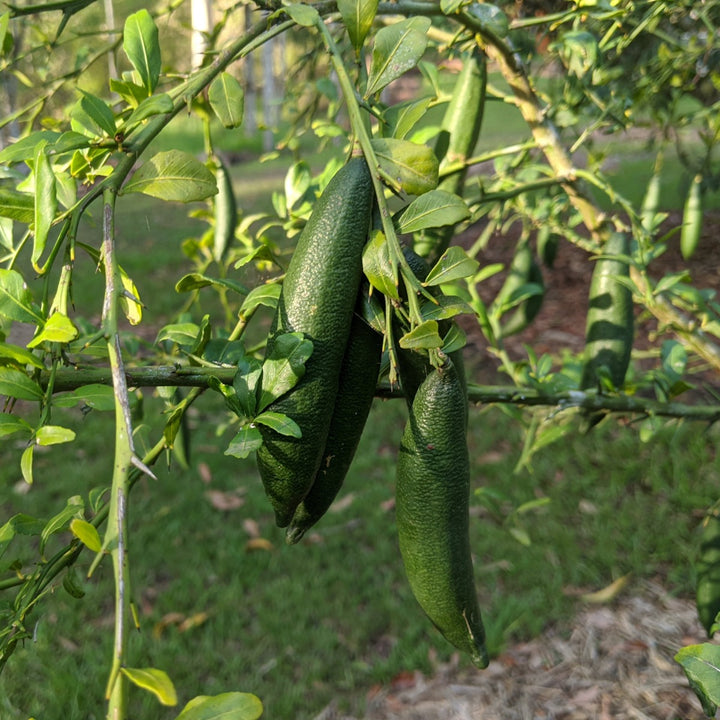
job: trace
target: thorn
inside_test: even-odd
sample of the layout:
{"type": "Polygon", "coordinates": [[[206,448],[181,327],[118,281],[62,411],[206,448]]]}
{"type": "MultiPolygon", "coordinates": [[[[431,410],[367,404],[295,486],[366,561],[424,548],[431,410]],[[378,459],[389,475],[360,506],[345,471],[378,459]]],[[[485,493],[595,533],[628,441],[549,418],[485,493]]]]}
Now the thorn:
{"type": "Polygon", "coordinates": [[[142,472],[154,480],[157,480],[157,478],[147,465],[146,465],[135,455],[133,455],[131,460],[132,464],[142,472]]]}

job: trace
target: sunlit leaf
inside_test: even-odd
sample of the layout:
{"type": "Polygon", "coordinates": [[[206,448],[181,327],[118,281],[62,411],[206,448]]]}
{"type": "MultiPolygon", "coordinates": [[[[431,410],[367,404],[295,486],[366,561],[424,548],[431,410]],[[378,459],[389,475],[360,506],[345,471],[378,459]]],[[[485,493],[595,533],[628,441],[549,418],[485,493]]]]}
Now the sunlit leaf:
{"type": "Polygon", "coordinates": [[[73,441],[76,436],[75,432],[68,428],[52,425],[45,425],[38,429],[35,438],[38,445],[43,446],[47,446],[69,442],[73,441]]]}
{"type": "Polygon", "coordinates": [[[123,50],[137,72],[149,96],[153,93],[159,78],[161,67],[161,51],[158,39],[158,30],[152,17],[148,11],[144,8],[127,17],[124,27],[123,40],[123,50]]]}
{"type": "Polygon", "coordinates": [[[430,147],[405,140],[390,138],[376,138],[371,141],[384,180],[408,194],[413,195],[420,195],[434,189],[438,182],[438,160],[430,147]]]}
{"type": "Polygon", "coordinates": [[[229,128],[237,128],[242,125],[244,110],[244,92],[242,87],[235,77],[224,71],[212,82],[208,90],[208,99],[213,110],[224,127],[229,128]]]}
{"type": "Polygon", "coordinates": [[[177,150],[171,150],[158,153],[140,167],[123,187],[124,194],[138,192],[168,201],[175,201],[184,203],[203,200],[217,193],[216,180],[211,171],[196,158],[188,153],[177,150]]]}
{"type": "Polygon", "coordinates": [[[65,315],[59,312],[54,312],[42,326],[42,330],[28,343],[27,347],[31,348],[35,348],[43,342],[50,342],[67,343],[75,339],[79,334],[77,329],[70,319],[65,315]]]}
{"type": "Polygon", "coordinates": [[[337,6],[349,35],[352,44],[355,49],[356,53],[359,53],[363,45],[365,39],[374,21],[378,6],[378,0],[338,0],[337,6]]]}
{"type": "Polygon", "coordinates": [[[176,720],[258,720],[263,712],[263,706],[260,700],[254,695],[248,693],[230,692],[212,696],[198,696],[189,701],[176,720]]]}
{"type": "Polygon", "coordinates": [[[363,252],[362,259],[363,271],[371,285],[385,295],[396,300],[400,299],[398,287],[397,270],[393,265],[390,259],[388,248],[384,233],[379,230],[372,230],[370,239],[363,252]]]}
{"type": "Polygon", "coordinates": [[[131,668],[123,667],[121,670],[133,684],[154,694],[162,705],[169,706],[175,706],[177,703],[177,695],[173,684],[166,672],[155,668],[131,668]]]}
{"type": "Polygon", "coordinates": [[[443,344],[442,340],[439,335],[437,322],[433,320],[429,320],[422,323],[400,338],[399,343],[402,348],[407,349],[421,349],[440,348],[443,344]]]}
{"type": "Polygon", "coordinates": [[[0,187],[0,216],[28,224],[32,223],[34,219],[34,214],[35,202],[34,195],[30,193],[21,192],[5,187],[0,187]]]}
{"type": "Polygon", "coordinates": [[[447,225],[453,225],[467,218],[470,214],[467,205],[459,196],[440,189],[436,189],[428,192],[415,199],[403,212],[398,224],[400,233],[410,233],[429,228],[439,227],[447,225]]]}
{"type": "Polygon", "coordinates": [[[412,17],[382,28],[377,32],[373,49],[371,66],[365,96],[368,97],[381,90],[391,82],[412,68],[416,66],[426,49],[428,42],[427,32],[431,25],[430,19],[425,17],[412,17]]]}
{"type": "Polygon", "coordinates": [[[720,646],[707,643],[685,646],[676,654],[674,659],[683,667],[691,687],[698,697],[707,716],[714,718],[717,711],[717,707],[720,703],[720,646]]]}

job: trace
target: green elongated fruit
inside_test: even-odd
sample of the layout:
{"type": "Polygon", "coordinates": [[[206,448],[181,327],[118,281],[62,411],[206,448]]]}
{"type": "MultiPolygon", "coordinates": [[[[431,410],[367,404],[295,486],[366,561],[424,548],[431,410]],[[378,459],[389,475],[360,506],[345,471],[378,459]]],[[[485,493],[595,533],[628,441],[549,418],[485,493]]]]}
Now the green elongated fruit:
{"type": "Polygon", "coordinates": [[[503,303],[508,301],[514,292],[519,291],[524,285],[533,284],[540,286],[541,292],[525,298],[511,313],[507,319],[501,322],[500,335],[504,338],[520,332],[530,325],[541,309],[544,297],[544,282],[541,270],[537,263],[531,246],[527,239],[521,239],[512,261],[508,275],[498,295],[497,303],[503,303]]]}
{"type": "Polygon", "coordinates": [[[218,263],[223,260],[234,238],[238,215],[236,201],[229,169],[218,156],[215,160],[217,164],[216,176],[218,191],[214,201],[214,230],[213,257],[218,263]]]}
{"type": "Polygon", "coordinates": [[[680,242],[682,256],[686,260],[693,256],[698,246],[701,235],[703,220],[702,189],[702,175],[696,175],[690,187],[684,208],[680,242]]]}
{"type": "MultiPolygon", "coordinates": [[[[486,58],[481,52],[475,51],[466,57],[460,74],[457,79],[452,96],[443,118],[440,137],[435,150],[437,156],[440,161],[439,172],[459,161],[464,163],[473,152],[477,144],[482,124],[485,104],[487,77],[486,58]]],[[[455,226],[449,225],[425,233],[423,238],[416,245],[417,252],[421,255],[435,260],[444,252],[453,237],[455,226]]],[[[467,167],[461,169],[443,178],[437,188],[462,196],[467,171],[467,167]]]]}
{"type": "Polygon", "coordinates": [[[340,490],[355,454],[370,410],[376,389],[382,355],[383,336],[371,328],[356,311],[353,316],[350,334],[342,364],[338,389],[322,460],[310,490],[297,508],[287,529],[286,540],[293,545],[325,514],[340,490]]]}
{"type": "MultiPolygon", "coordinates": [[[[581,383],[583,389],[598,387],[601,372],[606,372],[616,389],[623,386],[630,360],[634,333],[632,294],[630,289],[618,280],[629,277],[629,267],[626,262],[610,258],[603,258],[596,261],[590,285],[586,330],[585,362],[581,383]]],[[[613,233],[607,242],[602,254],[615,255],[628,255],[630,250],[630,237],[623,233],[613,233]]]]}
{"type": "Polygon", "coordinates": [[[720,518],[714,513],[705,518],[701,533],[701,539],[698,557],[695,564],[696,574],[696,605],[699,618],[708,635],[712,636],[711,629],[720,610],[720,518]]]}
{"type": "MultiPolygon", "coordinates": [[[[313,342],[313,352],[305,367],[305,374],[291,391],[272,403],[267,409],[288,415],[300,426],[302,438],[287,437],[261,425],[263,444],[257,453],[257,461],[264,487],[274,509],[278,526],[287,527],[297,507],[309,491],[322,460],[339,383],[341,368],[362,273],[361,258],[369,227],[373,195],[371,178],[365,159],[357,158],[347,163],[332,179],[318,201],[301,235],[286,274],[273,323],[277,332],[301,332],[313,342]]],[[[268,354],[272,348],[272,336],[268,343],[268,354]]]]}
{"type": "Polygon", "coordinates": [[[649,233],[653,233],[655,226],[655,218],[659,207],[661,187],[661,173],[655,172],[650,178],[643,201],[641,209],[641,224],[644,230],[649,233]]]}
{"type": "Polygon", "coordinates": [[[466,420],[467,397],[452,361],[448,358],[443,365],[429,374],[416,393],[400,445],[397,466],[396,509],[399,544],[406,573],[415,597],[428,617],[450,643],[470,656],[475,665],[483,669],[488,663],[484,629],[477,598],[469,539],[469,455],[466,440],[466,420]]]}

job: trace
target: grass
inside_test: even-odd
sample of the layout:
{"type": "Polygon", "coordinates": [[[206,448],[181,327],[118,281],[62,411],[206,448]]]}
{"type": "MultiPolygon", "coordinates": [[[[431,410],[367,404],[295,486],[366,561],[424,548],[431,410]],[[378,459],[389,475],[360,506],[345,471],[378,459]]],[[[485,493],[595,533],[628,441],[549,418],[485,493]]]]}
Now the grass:
{"type": "MultiPolygon", "coordinates": [[[[395,454],[405,416],[403,402],[377,402],[339,504],[300,547],[285,546],[252,464],[223,456],[224,442],[214,430],[224,420],[218,400],[208,396],[193,413],[193,470],[158,468],[158,482],[143,481],[132,494],[130,554],[135,601],[140,611],[141,631],[132,638],[132,664],[167,669],[180,691],[181,699],[231,690],[251,691],[263,698],[269,718],[312,718],[333,698],[350,711],[361,712],[363,693],[374,683],[387,683],[402,671],[432,671],[432,654],[446,661],[452,651],[423,617],[406,584],[397,550],[392,506],[395,454]],[[241,507],[224,511],[212,502],[211,490],[244,500],[241,507]],[[247,524],[254,523],[269,546],[253,550],[247,524]]],[[[699,513],[715,499],[720,467],[716,454],[717,430],[699,434],[694,426],[667,427],[653,443],[642,444],[635,431],[608,423],[587,436],[574,435],[536,455],[532,471],[512,472],[523,441],[520,428],[500,410],[472,411],[470,440],[475,491],[483,487],[501,498],[503,513],[495,519],[474,499],[472,538],[478,584],[491,649],[496,654],[511,638],[528,638],[549,623],[567,621],[576,606],[578,592],[600,589],[622,575],[664,578],[670,591],[686,595],[692,590],[692,558],[699,513]],[[512,509],[542,496],[549,504],[520,518],[532,544],[524,546],[511,535],[512,509]]],[[[106,564],[85,584],[86,597],[78,602],[59,589],[37,615],[36,641],[18,649],[0,680],[0,714],[9,720],[37,716],[46,720],[103,717],[102,693],[111,641],[112,594],[110,566],[106,564]]],[[[67,496],[86,493],[109,476],[110,458],[103,447],[110,432],[110,416],[73,414],[61,420],[77,429],[80,440],[69,451],[54,447],[37,460],[35,485],[28,495],[17,495],[18,449],[3,449],[4,516],[17,509],[45,518],[62,506],[67,496]]],[[[161,709],[150,696],[135,692],[132,717],[174,718],[174,710],[161,709]]],[[[89,556],[80,562],[80,574],[88,568],[89,556]]]]}
{"type": "MultiPolygon", "coordinates": [[[[452,651],[422,615],[405,581],[396,544],[393,508],[395,456],[406,415],[402,401],[377,402],[339,503],[299,547],[287,547],[274,522],[252,461],[238,461],[222,454],[230,435],[218,433],[227,419],[219,397],[207,394],[190,413],[193,447],[191,469],[157,467],[158,481],[141,481],[132,493],[130,557],[134,597],[142,627],[132,638],[130,660],[135,667],[154,666],[169,671],[183,703],[195,695],[240,690],[258,694],[266,706],[265,718],[312,719],[332,700],[348,712],[361,713],[366,690],[405,671],[432,672],[434,662],[448,660],[452,651]]],[[[717,453],[718,430],[670,424],[651,443],[642,443],[634,426],[605,422],[586,437],[576,433],[536,454],[531,470],[513,471],[523,443],[522,428],[500,409],[471,410],[469,442],[473,467],[472,545],[490,649],[498,654],[507,642],[534,635],[547,625],[571,619],[581,593],[603,588],[622,575],[662,578],[672,592],[689,596],[693,585],[692,560],[699,516],[717,498],[720,464],[717,453]],[[526,502],[547,501],[532,511],[516,512],[526,502]],[[497,512],[489,512],[480,498],[494,496],[497,512]]],[[[36,638],[18,649],[0,679],[0,716],[5,720],[98,720],[104,717],[103,697],[112,639],[112,573],[107,561],[84,586],[85,598],[77,601],[58,587],[33,616],[36,638]]],[[[19,459],[22,448],[7,441],[0,449],[1,514],[5,518],[18,511],[46,519],[59,511],[67,498],[107,483],[111,470],[112,416],[63,410],[52,419],[78,431],[77,442],[37,453],[34,487],[30,490],[20,482],[19,459]]],[[[180,251],[181,241],[200,227],[185,210],[137,198],[119,204],[120,259],[147,303],[145,324],[151,338],[179,304],[172,286],[190,267],[180,251]]],[[[271,164],[248,162],[233,170],[244,208],[266,209],[271,191],[282,187],[283,160],[271,164]]],[[[514,132],[517,111],[495,102],[489,107],[482,147],[495,147],[514,132]]],[[[178,711],[160,707],[152,697],[139,691],[132,693],[130,717],[170,720],[178,711]]],[[[76,305],[86,315],[98,314],[99,276],[75,288],[76,305]]],[[[200,131],[183,118],[167,142],[196,148],[200,131]]],[[[641,186],[646,157],[625,157],[628,190],[641,186]]],[[[146,418],[157,425],[159,402],[146,391],[146,418]]],[[[30,561],[36,552],[31,538],[20,538],[24,560],[30,561]]],[[[243,150],[242,139],[227,137],[227,150],[243,150]]],[[[668,190],[666,208],[679,208],[683,203],[668,190]]],[[[79,575],[86,573],[91,557],[80,560],[79,575]]],[[[98,226],[88,226],[87,240],[99,235],[98,226]]],[[[53,538],[47,554],[68,539],[53,538]]]]}

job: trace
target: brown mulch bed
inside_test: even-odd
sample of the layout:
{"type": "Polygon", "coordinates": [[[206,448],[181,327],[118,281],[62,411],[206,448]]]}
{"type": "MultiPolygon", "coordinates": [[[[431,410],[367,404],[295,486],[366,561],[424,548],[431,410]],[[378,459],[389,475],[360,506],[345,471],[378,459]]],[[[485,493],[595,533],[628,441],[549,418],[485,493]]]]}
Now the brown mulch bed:
{"type": "Polygon", "coordinates": [[[693,602],[669,596],[657,582],[638,585],[609,605],[587,605],[573,621],[570,629],[550,628],[535,640],[512,645],[483,671],[459,669],[456,664],[439,665],[431,678],[418,673],[398,676],[389,687],[374,687],[368,692],[366,713],[361,718],[339,714],[331,704],[313,720],[675,720],[699,720],[704,716],[699,702],[689,687],[682,669],[672,658],[682,646],[704,641],[693,602]]]}

